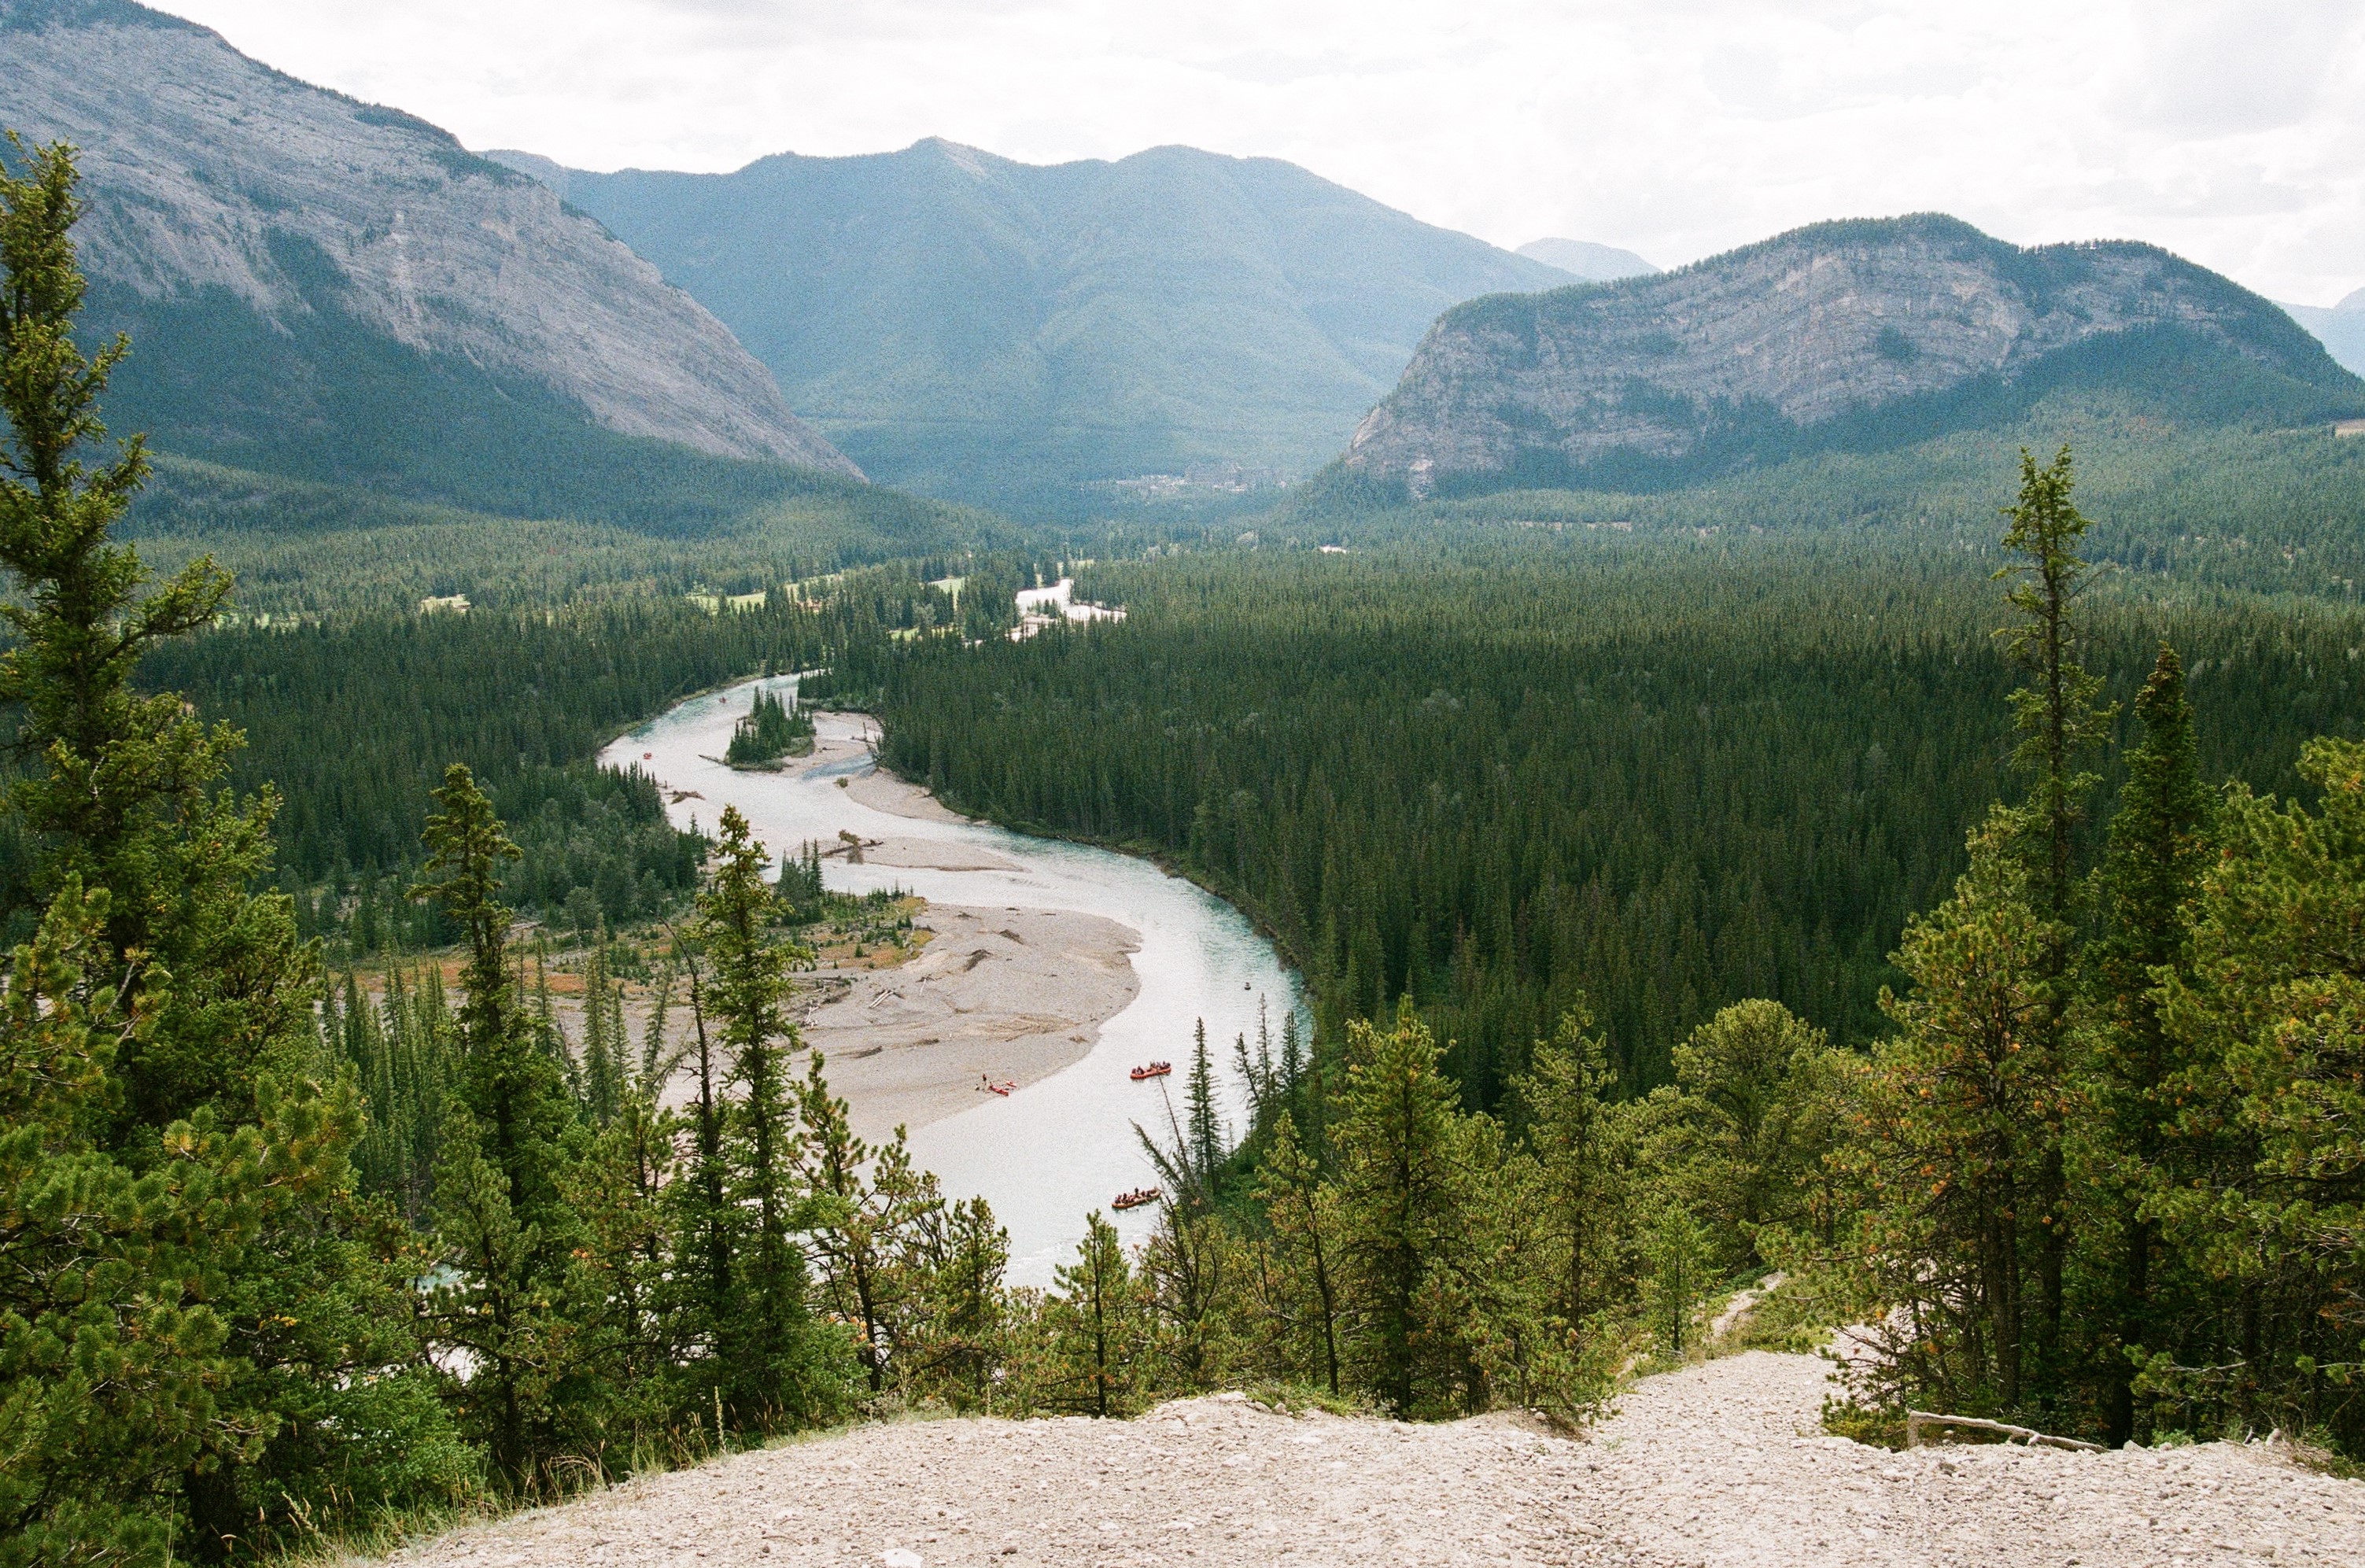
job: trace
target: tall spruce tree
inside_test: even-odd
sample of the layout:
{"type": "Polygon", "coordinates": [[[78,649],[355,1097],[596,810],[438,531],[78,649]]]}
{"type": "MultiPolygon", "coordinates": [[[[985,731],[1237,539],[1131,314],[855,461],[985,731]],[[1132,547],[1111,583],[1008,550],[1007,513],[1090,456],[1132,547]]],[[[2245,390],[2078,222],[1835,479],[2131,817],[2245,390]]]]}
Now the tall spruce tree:
{"type": "Polygon", "coordinates": [[[584,1109],[592,1122],[604,1126],[619,1114],[626,1090],[625,1029],[622,1019],[621,985],[611,977],[611,942],[603,924],[593,944],[585,977],[584,1040],[582,1065],[584,1109]]]}
{"type": "Polygon", "coordinates": [[[1357,1345],[1366,1383],[1399,1415],[1412,1415],[1434,1390],[1423,1369],[1452,1355],[1450,1326],[1431,1319],[1428,1290],[1465,1234],[1464,1130],[1454,1088],[1439,1069],[1442,1052],[1425,1025],[1408,1016],[1384,1034],[1361,1020],[1348,1025],[1346,1078],[1333,1120],[1349,1298],[1358,1322],[1357,1345]]]}
{"type": "Polygon", "coordinates": [[[1196,1190],[1209,1202],[1215,1195],[1216,1181],[1228,1151],[1216,1103],[1211,1057],[1204,1017],[1196,1022],[1191,1070],[1186,1086],[1188,1155],[1196,1190]]]}
{"type": "MultiPolygon", "coordinates": [[[[679,1335],[691,1352],[690,1364],[707,1393],[716,1394],[728,1369],[724,1345],[736,1309],[740,1264],[725,1132],[729,1105],[724,1091],[726,1061],[708,1021],[704,966],[693,932],[673,932],[672,957],[684,977],[692,1030],[687,1055],[696,1077],[696,1098],[686,1113],[690,1125],[689,1148],[680,1176],[666,1189],[678,1262],[669,1282],[679,1335]]],[[[654,1059],[662,1047],[654,1038],[644,1046],[644,1057],[654,1059]]]]}
{"type": "Polygon", "coordinates": [[[794,1235],[806,1224],[800,1204],[796,1105],[784,1065],[798,1038],[786,1011],[790,955],[770,930],[774,899],[764,875],[770,858],[736,807],[724,808],[715,872],[699,901],[699,934],[712,968],[704,1002],[718,1024],[734,1096],[724,1121],[732,1214],[740,1234],[734,1249],[734,1303],[717,1337],[724,1362],[724,1400],[742,1427],[768,1430],[813,1417],[829,1402],[822,1349],[807,1307],[805,1262],[794,1235]]]}
{"type": "Polygon", "coordinates": [[[1272,1246],[1278,1266],[1276,1298],[1283,1340],[1302,1335],[1309,1350],[1303,1361],[1314,1380],[1334,1395],[1341,1392],[1342,1229],[1335,1191],[1325,1185],[1319,1164],[1299,1138],[1292,1116],[1285,1109],[1275,1118],[1260,1167],[1255,1195],[1272,1232],[1272,1246]]]}
{"type": "MultiPolygon", "coordinates": [[[[174,1195],[254,1164],[269,1177],[175,1242],[177,1275],[154,1281],[159,1342],[125,1361],[115,1396],[132,1401],[209,1320],[222,1353],[201,1383],[207,1409],[196,1425],[176,1427],[160,1406],[151,1449],[111,1455],[128,1526],[179,1511],[184,1550],[202,1558],[284,1526],[294,1508],[329,1513],[374,1501],[326,1484],[327,1473],[388,1439],[439,1451],[391,1381],[366,1388],[354,1374],[407,1359],[401,1268],[353,1203],[350,1155],[361,1129],[356,1092],[323,1055],[312,1012],[318,969],[286,896],[252,890],[272,879],[272,795],[243,801],[218,788],[241,736],[227,725],[205,726],[175,692],[136,693],[134,673],[161,646],[214,619],[230,582],[205,558],[152,589],[137,553],[110,535],[147,469],[136,437],[91,462],[106,442],[97,401],[129,346],[120,339],[86,358],[73,333],[84,289],[69,233],[79,213],[73,151],[60,144],[31,149],[11,135],[0,161],[0,399],[8,431],[0,452],[0,561],[15,580],[5,615],[16,637],[0,665],[0,696],[18,710],[18,749],[31,763],[10,791],[17,825],[39,851],[38,885],[99,923],[78,926],[73,962],[93,991],[112,991],[137,1026],[118,1032],[75,1120],[84,1153],[112,1158],[77,1168],[87,1197],[107,1191],[109,1169],[141,1171],[143,1196],[88,1220],[96,1260],[120,1221],[171,1225],[174,1195]],[[176,1444],[185,1465],[168,1481],[155,1466],[176,1444]],[[173,1316],[201,1298],[197,1317],[173,1316]]],[[[119,1258],[91,1297],[92,1353],[105,1358],[112,1292],[138,1279],[139,1264],[119,1258]]],[[[41,1506],[75,1507],[71,1485],[41,1506]]]]}
{"type": "Polygon", "coordinates": [[[1631,1132],[1611,1103],[1615,1078],[1588,1014],[1579,1005],[1565,1013],[1551,1038],[1535,1042],[1530,1072],[1513,1084],[1526,1124],[1526,1140],[1536,1160],[1543,1221],[1555,1236],[1558,1255],[1549,1302],[1574,1358],[1582,1363],[1592,1350],[1597,1316],[1605,1316],[1631,1294],[1631,1132]]]}
{"type": "Polygon", "coordinates": [[[130,345],[121,338],[85,359],[72,330],[85,291],[68,232],[80,213],[72,149],[58,144],[28,150],[12,136],[7,157],[23,174],[0,173],[0,249],[8,276],[0,295],[0,392],[12,432],[0,483],[0,560],[16,577],[19,595],[1,608],[16,644],[0,660],[0,697],[20,710],[19,749],[38,763],[13,786],[14,805],[40,852],[40,883],[54,889],[67,874],[109,890],[106,938],[116,955],[145,954],[142,976],[174,975],[142,1040],[128,1042],[113,1070],[122,1088],[112,1137],[128,1145],[201,1104],[220,1102],[230,1115],[249,1114],[257,1073],[301,1068],[308,1055],[313,978],[286,900],[246,892],[268,875],[274,795],[244,802],[215,791],[242,738],[228,725],[205,726],[175,692],[136,693],[133,674],[157,646],[211,623],[231,589],[229,577],[203,555],[152,589],[136,550],[109,534],[148,474],[142,442],[134,436],[92,467],[84,458],[106,441],[97,401],[130,345]]]}
{"type": "Polygon", "coordinates": [[[2098,778],[2082,760],[2108,737],[2116,706],[2099,701],[2102,681],[2081,663],[2083,631],[2076,611],[2092,570],[2077,551],[2090,522],[2072,504],[2072,458],[2066,445],[2048,466],[2022,451],[2022,486],[2002,544],[2022,558],[1998,570],[2017,619],[1998,632],[1999,641],[2025,678],[2011,698],[2020,738],[2012,761],[2032,778],[2030,798],[2009,815],[2026,870],[2025,895],[2044,927],[2037,955],[2039,1014],[2024,1046],[2037,1054],[2032,1074],[2051,1080],[2026,1103],[2043,1128],[2025,1194],[2034,1213],[2038,1261],[2035,1368],[2046,1399],[2057,1392],[2070,1221],[2062,1141],[2071,980],[2083,882],[2075,860],[2077,834],[2098,778]]]}
{"type": "Polygon", "coordinates": [[[583,1229],[568,1198],[572,1104],[560,1064],[544,1046],[534,1019],[519,1002],[508,953],[512,913],[501,899],[501,868],[520,854],[467,767],[450,765],[424,834],[431,854],[414,898],[435,899],[467,944],[457,1025],[463,1053],[436,1178],[434,1233],[453,1282],[436,1293],[435,1332],[450,1345],[467,1353],[474,1370],[454,1388],[454,1405],[489,1450],[499,1482],[513,1492],[537,1492],[555,1483],[551,1462],[574,1449],[598,1423],[597,1355],[586,1341],[593,1307],[577,1298],[574,1263],[583,1229]]]}
{"type": "Polygon", "coordinates": [[[2126,778],[2119,792],[2099,879],[2103,931],[2084,955],[2095,1016],[2078,1066],[2086,1115],[2077,1172],[2096,1186],[2115,1229],[2103,1267],[2102,1327],[2098,1341],[2105,1434],[2114,1444],[2128,1441],[2135,1433],[2133,1349],[2160,1344],[2153,1286],[2158,1226],[2146,1207],[2162,1187],[2166,1129],[2178,1111],[2166,1088],[2188,1065],[2160,1020],[2158,993],[2162,970],[2189,975],[2191,951],[2190,906],[2214,855],[2214,795],[2202,781],[2181,662],[2173,648],[2163,645],[2135,706],[2142,734],[2125,755],[2126,778]]]}

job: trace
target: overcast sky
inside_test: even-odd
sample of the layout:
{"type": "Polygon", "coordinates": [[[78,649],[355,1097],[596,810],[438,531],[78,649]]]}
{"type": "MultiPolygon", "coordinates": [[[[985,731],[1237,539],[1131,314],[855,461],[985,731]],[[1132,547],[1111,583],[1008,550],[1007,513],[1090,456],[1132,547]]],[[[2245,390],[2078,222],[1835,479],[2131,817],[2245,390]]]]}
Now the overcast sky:
{"type": "Polygon", "coordinates": [[[1700,0],[1201,0],[1165,5],[1093,0],[163,0],[274,67],[439,122],[473,148],[526,148],[578,167],[727,170],[771,151],[835,154],[890,150],[935,134],[1030,162],[1117,156],[1162,142],[1286,158],[1413,214],[1507,245],[1558,234],[1626,246],[1670,265],[1819,218],[1942,208],[2018,242],[2125,236],[2157,241],[2280,298],[2326,305],[2365,284],[2365,0],[1920,3],[1700,0]]]}

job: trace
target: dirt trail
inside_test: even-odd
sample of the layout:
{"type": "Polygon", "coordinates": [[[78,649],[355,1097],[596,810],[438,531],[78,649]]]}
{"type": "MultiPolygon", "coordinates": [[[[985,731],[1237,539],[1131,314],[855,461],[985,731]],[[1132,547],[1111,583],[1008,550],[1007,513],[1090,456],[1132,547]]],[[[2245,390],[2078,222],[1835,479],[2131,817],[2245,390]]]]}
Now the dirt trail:
{"type": "Polygon", "coordinates": [[[734,1458],[420,1544],[400,1561],[440,1568],[558,1568],[573,1564],[950,1565],[1454,1563],[1702,1565],[2038,1565],[2081,1568],[2365,1562],[2365,1486],[2297,1470],[2262,1444],[2093,1455],[2012,1448],[1927,1449],[1897,1455],[1823,1435],[1817,1423],[1826,1366],[1811,1358],[1752,1352],[1640,1383],[1586,1441],[1566,1441],[1500,1415],[1441,1427],[1271,1413],[1233,1394],[1171,1405],[1132,1422],[951,1420],[870,1426],[824,1439],[734,1458]]]}

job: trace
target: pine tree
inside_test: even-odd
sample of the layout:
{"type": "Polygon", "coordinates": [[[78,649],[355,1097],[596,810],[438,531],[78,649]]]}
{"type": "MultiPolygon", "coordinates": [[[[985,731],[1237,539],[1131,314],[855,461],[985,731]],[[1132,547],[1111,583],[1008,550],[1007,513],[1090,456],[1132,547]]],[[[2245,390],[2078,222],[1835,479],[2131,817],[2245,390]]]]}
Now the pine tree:
{"type": "Polygon", "coordinates": [[[1096,1210],[1087,1217],[1087,1231],[1074,1260],[1057,1269],[1054,1294],[1046,1306],[1052,1333],[1052,1354],[1059,1400],[1069,1408],[1104,1418],[1130,1414],[1147,1335],[1139,1287],[1116,1231],[1096,1210]]]}
{"type": "Polygon", "coordinates": [[[1868,1090],[1865,1134],[1854,1156],[1877,1201],[1861,1256],[1880,1273],[1868,1295],[1894,1304],[1885,1376],[1952,1411],[2021,1410],[2030,1392],[2029,1285],[2043,1273],[2046,1164],[2055,1148],[2060,1077],[2043,1043],[2052,1017],[2047,964],[2054,931],[2033,905],[2016,823],[2001,810],[1970,842],[1971,862],[1947,902],[1910,923],[1893,960],[1911,982],[1907,995],[1882,999],[1899,1034],[1878,1048],[1868,1090]]]}
{"type": "Polygon", "coordinates": [[[2176,1289],[2151,1315],[2156,1337],[2135,1394],[2157,1402],[2176,1428],[2307,1427],[2350,1452],[2365,1451],[2365,1412],[2353,1389],[2365,1348],[2358,1307],[2365,1293],[2365,983],[2356,957],[2365,927],[2365,744],[2325,737],[2303,749],[2299,775],[2321,794],[2316,808],[2258,798],[2238,785],[2229,788],[2217,812],[2218,850],[2193,899],[2189,971],[2173,962],[2154,971],[2170,1058],[2160,1096],[2175,1113],[2163,1128],[2158,1174],[2140,1216],[2156,1219],[2176,1269],[2155,1269],[2154,1286],[2176,1289]]]}
{"type": "Polygon", "coordinates": [[[1204,1019],[1198,1020],[1195,1030],[1192,1068],[1187,1087],[1187,1116],[1188,1155],[1194,1188],[1210,1202],[1215,1194],[1216,1180],[1228,1152],[1216,1104],[1211,1058],[1204,1019]]]}
{"type": "Polygon", "coordinates": [[[1551,1039],[1535,1042],[1530,1074],[1515,1081],[1514,1090],[1525,1116],[1527,1143],[1537,1162],[1540,1205],[1544,1222],[1557,1232],[1557,1261],[1551,1305],[1576,1361],[1586,1359],[1598,1327],[1595,1320],[1617,1307],[1628,1294],[1631,1234],[1629,1131],[1610,1103],[1615,1081],[1589,1014],[1580,1004],[1565,1013],[1551,1039]]]}
{"type": "Polygon", "coordinates": [[[908,1259],[918,1231],[941,1205],[932,1180],[913,1169],[902,1127],[886,1148],[875,1149],[851,1131],[846,1102],[831,1095],[824,1075],[824,1057],[816,1050],[809,1058],[807,1078],[796,1094],[802,1127],[798,1155],[802,1183],[814,1199],[812,1235],[832,1309],[857,1330],[857,1353],[872,1394],[888,1386],[891,1357],[899,1357],[915,1286],[908,1259]]]}
{"type": "Polygon", "coordinates": [[[464,1055],[436,1180],[434,1212],[438,1245],[454,1273],[454,1282],[438,1293],[436,1317],[440,1336],[472,1357],[476,1370],[456,1390],[456,1406],[487,1443],[501,1484],[514,1491],[533,1491],[552,1484],[549,1462],[571,1447],[583,1424],[598,1420],[591,1383],[597,1362],[581,1338],[590,1310],[576,1298],[570,1276],[582,1227],[567,1198],[571,1104],[558,1063],[544,1047],[534,1019],[518,1004],[508,952],[512,913],[500,898],[499,868],[519,854],[467,767],[455,762],[433,797],[443,810],[428,820],[426,877],[411,896],[435,899],[468,944],[458,1025],[464,1055]]]}
{"type": "Polygon", "coordinates": [[[1278,1115],[1260,1169],[1256,1197],[1271,1228],[1283,1285],[1279,1305],[1285,1316],[1282,1327],[1304,1333],[1312,1350],[1307,1360],[1316,1379],[1334,1395],[1341,1392],[1341,1285],[1339,1276],[1343,1225],[1334,1193],[1325,1186],[1318,1165],[1301,1143],[1288,1111],[1278,1115]]]}
{"type": "Polygon", "coordinates": [[[1453,1087],[1440,1071],[1440,1050],[1425,1025],[1410,1017],[1384,1034],[1358,1020],[1348,1027],[1346,1083],[1339,1096],[1334,1125],[1347,1294],[1358,1324],[1356,1348],[1368,1385],[1397,1413],[1409,1416],[1424,1402],[1423,1364],[1451,1356],[1450,1329],[1424,1309],[1434,1278],[1466,1232],[1464,1133],[1453,1087]]]}
{"type": "Polygon", "coordinates": [[[614,1112],[570,1169],[569,1201],[584,1222],[587,1295],[601,1304],[608,1363],[602,1367],[610,1420],[628,1427],[638,1439],[652,1439],[682,1395],[677,1384],[683,1350],[667,1285],[673,1257],[665,1191],[677,1176],[679,1116],[662,1106],[663,1080],[638,1075],[622,1084],[614,1112]]]}
{"type": "Polygon", "coordinates": [[[2043,1127],[2025,1193],[2040,1228],[2036,1366],[2049,1394],[2057,1376],[2069,1224],[2062,1136],[2068,1050],[2067,1034],[2074,943],[2081,908],[2081,879],[2075,863],[2075,836],[2098,778],[2079,760],[2108,737],[2116,707],[2098,701],[2102,682],[2079,661],[2083,633],[2075,612],[2091,570],[2076,550],[2090,522],[2069,500],[2074,477],[2068,447],[2042,470],[2023,449],[2021,488],[2002,545],[2024,557],[1996,573],[2013,581],[2006,599],[2020,619],[1999,633],[1999,640],[2026,678],[2012,698],[2019,740],[2013,764],[2033,778],[2032,797],[2010,814],[2017,849],[2026,862],[2026,897],[2045,928],[2039,956],[2038,1025],[2023,1045],[2038,1055],[2028,1073],[2053,1081],[2029,1096],[2028,1108],[2043,1127]]]}
{"type": "Polygon", "coordinates": [[[763,876],[769,858],[735,807],[725,807],[717,845],[718,868],[700,901],[699,934],[712,964],[706,1001],[718,1023],[734,1096],[724,1122],[731,1211],[743,1235],[734,1247],[734,1308],[720,1326],[728,1406],[741,1425],[765,1430],[812,1417],[826,1399],[819,1348],[807,1309],[804,1258],[792,1235],[799,1226],[796,1111],[784,1064],[798,1039],[784,1007],[789,990],[788,954],[768,932],[773,896],[763,876]]]}
{"type": "Polygon", "coordinates": [[[935,1394],[961,1409],[991,1409],[994,1378],[1003,1357],[1003,1321],[1008,1310],[1003,1283],[1009,1255],[1008,1238],[982,1197],[931,1205],[919,1218],[915,1243],[919,1299],[913,1342],[905,1348],[902,1378],[924,1394],[935,1394]]]}
{"type": "Polygon", "coordinates": [[[1711,1289],[1715,1248],[1710,1231],[1681,1203],[1663,1203],[1642,1234],[1647,1304],[1650,1321],[1664,1354],[1681,1361],[1692,1345],[1691,1319],[1711,1289]]]}
{"type": "Polygon", "coordinates": [[[2079,1172],[2100,1187],[2115,1224],[2115,1268],[2102,1312],[2109,1327],[2099,1337],[2106,1435],[2115,1444],[2134,1437],[2133,1372],[2127,1351],[2160,1342],[2151,1294],[2158,1224],[2144,1211],[2163,1182],[2164,1134],[2176,1108],[2163,1091],[2188,1066],[2161,1024],[2157,998],[2158,970],[2189,974],[2191,942],[2188,909],[2214,852],[2214,796],[2202,781],[2191,707],[2178,655],[2164,644],[2135,706],[2143,734],[2125,755],[2126,775],[2110,823],[2108,850],[2099,878],[2105,932],[2084,955],[2088,985],[2097,1014],[2079,1069],[2087,1124],[2079,1172]]]}
{"type": "MultiPolygon", "coordinates": [[[[11,135],[0,192],[0,404],[9,429],[0,457],[0,562],[15,579],[5,614],[16,639],[0,663],[0,693],[19,713],[18,753],[31,760],[10,791],[17,823],[38,850],[37,885],[62,899],[67,889],[102,930],[77,937],[75,961],[94,992],[114,991],[139,1025],[120,1034],[82,1117],[111,1156],[158,1184],[118,1210],[167,1221],[174,1193],[210,1161],[261,1162],[270,1179],[252,1190],[252,1210],[202,1220],[179,1244],[177,1281],[160,1284],[158,1331],[170,1338],[185,1291],[197,1291],[222,1333],[194,1448],[166,1421],[147,1454],[118,1450],[112,1460],[149,1492],[178,1492],[191,1551],[208,1555],[317,1498],[319,1469],[375,1440],[391,1405],[349,1384],[352,1369],[400,1359],[399,1261],[377,1250],[351,1199],[351,1153],[362,1131],[357,1088],[323,1050],[312,1010],[319,982],[314,954],[297,935],[293,900],[273,891],[272,793],[244,801],[218,788],[242,737],[229,725],[205,726],[174,691],[136,692],[134,674],[177,638],[211,622],[229,590],[229,578],[203,557],[152,591],[136,551],[109,535],[147,471],[137,437],[90,468],[84,459],[106,440],[96,402],[129,346],[120,339],[86,359],[73,334],[84,287],[68,233],[79,212],[72,151],[59,144],[28,150],[11,135]],[[186,1464],[170,1480],[152,1468],[175,1444],[186,1464]]],[[[140,1399],[150,1353],[139,1350],[123,1365],[123,1398],[140,1399]]],[[[50,1495],[42,1508],[78,1506],[71,1488],[50,1495]]],[[[432,1450],[434,1437],[414,1428],[405,1436],[432,1450]]],[[[103,1165],[80,1172],[104,1188],[103,1165]]]]}
{"type": "Polygon", "coordinates": [[[1216,1214],[1179,1204],[1161,1204],[1158,1225],[1140,1254],[1140,1284],[1151,1316],[1155,1351],[1164,1384],[1179,1392],[1202,1393],[1217,1388],[1232,1372],[1236,1335],[1233,1315],[1239,1294],[1240,1247],[1228,1223],[1216,1214]]]}
{"type": "Polygon", "coordinates": [[[1808,1087],[1827,1047],[1822,1036],[1776,1001],[1755,1000],[1732,1004],[1698,1027],[1673,1053],[1676,1084],[1654,1092],[1642,1110],[1642,1160],[1661,1186],[1694,1211],[1716,1237],[1720,1260],[1727,1269],[1764,1264],[1755,1237],[1767,1226],[1792,1227],[1806,1220],[1813,1171],[1826,1150],[1817,1135],[1829,1132],[1810,1121],[1808,1087]]]}
{"type": "Polygon", "coordinates": [[[0,1410],[6,1410],[9,1456],[0,1471],[0,1557],[12,1563],[162,1561],[174,1515],[174,1477],[209,1452],[216,1464],[252,1461],[259,1433],[220,1443],[216,1390],[239,1370],[223,1350],[229,1328],[207,1298],[220,1290],[223,1269],[258,1231],[262,1151],[253,1134],[182,1141],[179,1156],[146,1181],[91,1141],[89,1109],[110,1092],[109,1071],[118,1044],[144,1025],[116,1009],[117,988],[86,980],[114,967],[105,935],[106,892],[86,893],[68,871],[33,941],[13,954],[0,997],[0,1243],[11,1263],[0,1276],[0,1410]]]}

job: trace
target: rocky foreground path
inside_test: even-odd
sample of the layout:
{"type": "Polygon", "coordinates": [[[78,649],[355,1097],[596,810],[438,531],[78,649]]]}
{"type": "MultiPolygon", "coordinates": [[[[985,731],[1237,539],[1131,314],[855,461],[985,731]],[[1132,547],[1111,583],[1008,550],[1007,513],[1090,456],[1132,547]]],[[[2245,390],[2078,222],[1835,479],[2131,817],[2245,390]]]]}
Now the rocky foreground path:
{"type": "Polygon", "coordinates": [[[1563,1440],[1506,1416],[1439,1426],[1272,1413],[1235,1394],[1171,1404],[1132,1422],[947,1420],[875,1425],[796,1446],[749,1453],[421,1543],[398,1561],[434,1568],[571,1568],[577,1564],[877,1565],[882,1568],[1181,1563],[1833,1565],[2030,1564],[2061,1568],[2184,1568],[2184,1564],[2365,1564],[2365,1485],[2296,1468],[2268,1446],[2221,1444],[2101,1455],[1998,1447],[1879,1451],[1820,1432],[1826,1366],[1812,1358],[1752,1352],[1642,1383],[1586,1440],[1563,1440]]]}

